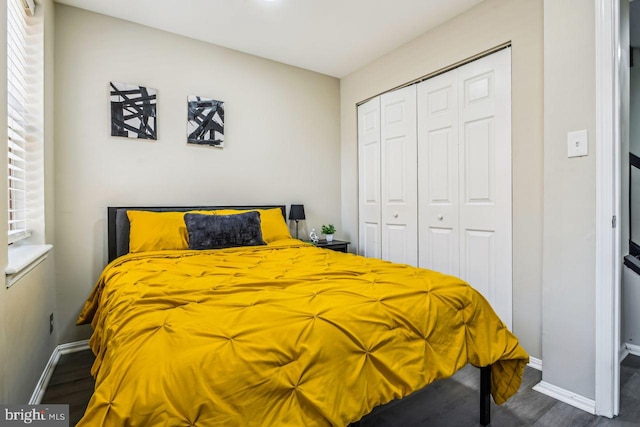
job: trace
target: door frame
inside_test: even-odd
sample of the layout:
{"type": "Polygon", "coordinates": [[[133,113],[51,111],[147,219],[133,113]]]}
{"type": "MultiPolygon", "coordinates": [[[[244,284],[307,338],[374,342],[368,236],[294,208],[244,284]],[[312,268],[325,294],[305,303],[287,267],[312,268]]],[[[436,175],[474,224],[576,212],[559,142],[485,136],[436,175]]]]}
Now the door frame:
{"type": "Polygon", "coordinates": [[[612,417],[619,414],[620,386],[620,328],[621,316],[620,303],[621,281],[621,265],[622,261],[620,245],[621,233],[619,223],[621,208],[621,167],[620,162],[621,134],[620,130],[621,104],[621,90],[619,78],[621,47],[619,34],[620,30],[620,6],[617,0],[595,0],[595,61],[596,83],[596,133],[595,142],[596,164],[596,221],[595,334],[595,411],[597,415],[612,417]]]}

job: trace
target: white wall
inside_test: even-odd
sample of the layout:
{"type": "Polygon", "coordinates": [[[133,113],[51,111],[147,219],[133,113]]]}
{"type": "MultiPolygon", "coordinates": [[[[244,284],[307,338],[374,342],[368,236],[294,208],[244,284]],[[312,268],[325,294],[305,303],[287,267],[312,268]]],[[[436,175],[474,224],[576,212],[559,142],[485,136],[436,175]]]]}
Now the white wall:
{"type": "Polygon", "coordinates": [[[304,203],[308,220],[301,224],[301,232],[324,223],[334,223],[341,235],[340,200],[339,81],[333,78],[120,20],[57,4],[56,8],[55,67],[55,137],[55,225],[57,288],[61,325],[61,343],[89,336],[89,327],[75,327],[76,316],[106,262],[106,207],[117,205],[262,204],[304,203]],[[158,140],[153,142],[110,136],[109,81],[137,84],[158,89],[158,140]],[[225,102],[225,149],[186,144],[187,95],[210,97],[225,102]]]}
{"type": "Polygon", "coordinates": [[[595,156],[595,2],[571,0],[544,0],[544,196],[543,321],[542,344],[544,368],[543,373],[544,381],[590,399],[595,397],[595,156]],[[567,158],[567,132],[586,128],[589,135],[590,155],[586,157],[567,158]]]}
{"type": "MultiPolygon", "coordinates": [[[[56,308],[54,281],[54,250],[46,260],[7,290],[4,274],[0,275],[0,402],[6,404],[27,403],[40,376],[57,342],[57,327],[53,334],[49,334],[49,314],[53,312],[56,322],[58,316],[56,308]]],[[[37,14],[41,23],[44,18],[45,92],[44,121],[45,159],[45,184],[46,216],[45,231],[47,243],[52,243],[52,213],[53,199],[52,195],[53,135],[52,131],[53,59],[54,7],[52,0],[38,1],[37,14]]],[[[0,7],[0,81],[6,81],[6,7],[0,7]]],[[[0,271],[5,271],[7,260],[7,246],[6,233],[0,233],[0,271]]],[[[6,187],[0,185],[0,223],[6,224],[7,218],[6,187]]],[[[0,139],[6,140],[6,103],[0,103],[0,139]]],[[[6,150],[0,152],[0,163],[6,164],[6,150]]],[[[6,100],[6,85],[1,85],[0,93],[6,100]]]]}
{"type": "Polygon", "coordinates": [[[348,76],[341,80],[342,192],[342,224],[352,242],[357,242],[358,227],[357,216],[357,120],[356,103],[380,93],[506,42],[512,41],[512,148],[513,182],[513,329],[530,355],[540,358],[542,353],[541,336],[542,237],[543,160],[543,65],[542,0],[487,0],[472,9],[454,18],[348,76]]]}

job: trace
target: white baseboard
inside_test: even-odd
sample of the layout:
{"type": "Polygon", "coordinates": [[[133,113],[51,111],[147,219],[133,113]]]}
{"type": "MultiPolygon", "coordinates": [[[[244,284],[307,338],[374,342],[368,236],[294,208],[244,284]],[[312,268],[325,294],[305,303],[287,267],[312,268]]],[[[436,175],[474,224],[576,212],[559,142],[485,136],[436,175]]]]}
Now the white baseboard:
{"type": "Polygon", "coordinates": [[[61,355],[72,353],[89,349],[88,340],[74,342],[58,345],[53,351],[49,360],[44,369],[29,401],[29,405],[35,405],[40,403],[56,366],[59,360],[61,355]]]}
{"type": "Polygon", "coordinates": [[[545,382],[542,381],[533,387],[534,390],[582,410],[594,415],[595,415],[595,401],[545,382]]]}
{"type": "Polygon", "coordinates": [[[622,345],[620,350],[619,351],[619,360],[621,364],[627,356],[631,354],[629,350],[627,349],[625,345],[622,345]]]}
{"type": "Polygon", "coordinates": [[[531,357],[530,355],[529,360],[530,360],[527,366],[542,372],[542,360],[534,357],[531,357]]]}
{"type": "Polygon", "coordinates": [[[626,350],[629,352],[627,353],[635,356],[640,356],[640,346],[638,345],[627,343],[624,344],[626,350]]]}

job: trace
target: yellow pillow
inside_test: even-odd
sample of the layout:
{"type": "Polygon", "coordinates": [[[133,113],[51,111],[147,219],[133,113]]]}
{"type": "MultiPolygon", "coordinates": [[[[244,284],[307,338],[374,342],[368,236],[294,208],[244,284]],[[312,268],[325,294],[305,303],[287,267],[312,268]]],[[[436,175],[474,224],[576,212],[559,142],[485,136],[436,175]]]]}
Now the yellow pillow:
{"type": "Polygon", "coordinates": [[[255,211],[259,212],[261,219],[261,225],[262,237],[265,243],[269,243],[278,240],[291,238],[291,234],[282,214],[282,210],[279,208],[273,208],[271,209],[254,209],[242,210],[230,209],[216,210],[215,213],[219,215],[230,215],[247,212],[248,211],[255,211]]]}
{"type": "Polygon", "coordinates": [[[187,229],[184,220],[184,216],[185,212],[160,212],[138,211],[126,211],[130,224],[129,251],[131,253],[148,251],[169,250],[183,250],[188,249],[187,229]]]}
{"type": "Polygon", "coordinates": [[[259,209],[261,220],[261,227],[263,235],[263,240],[267,243],[283,239],[290,239],[291,235],[288,227],[282,214],[282,210],[278,208],[272,209],[259,209]]]}

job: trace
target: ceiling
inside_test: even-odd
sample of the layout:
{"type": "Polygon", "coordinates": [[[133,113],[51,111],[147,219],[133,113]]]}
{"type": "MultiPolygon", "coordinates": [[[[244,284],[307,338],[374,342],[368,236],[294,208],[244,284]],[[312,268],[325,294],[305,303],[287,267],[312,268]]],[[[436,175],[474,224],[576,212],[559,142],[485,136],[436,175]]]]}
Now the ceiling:
{"type": "Polygon", "coordinates": [[[58,2],[167,31],[339,78],[343,77],[479,3],[484,0],[239,0],[55,0],[58,2]]]}

